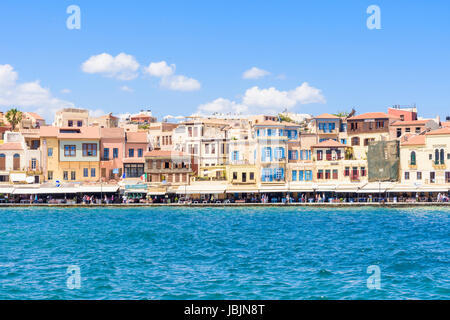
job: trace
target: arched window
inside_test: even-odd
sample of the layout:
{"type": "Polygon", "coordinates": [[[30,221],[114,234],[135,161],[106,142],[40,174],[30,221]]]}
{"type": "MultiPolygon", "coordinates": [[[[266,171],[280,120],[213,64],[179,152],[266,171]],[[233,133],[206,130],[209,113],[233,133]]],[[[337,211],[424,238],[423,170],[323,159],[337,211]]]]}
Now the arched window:
{"type": "Polygon", "coordinates": [[[435,149],[435,162],[434,160],[435,164],[439,164],[439,150],[437,149],[435,149]]]}
{"type": "Polygon", "coordinates": [[[410,155],[410,164],[412,165],[416,165],[416,155],[415,151],[412,151],[410,155]]]}
{"type": "Polygon", "coordinates": [[[6,170],[5,166],[6,160],[5,162],[6,158],[5,160],[5,154],[1,153],[3,154],[0,154],[0,170],[6,170]]]}
{"type": "Polygon", "coordinates": [[[440,164],[444,164],[444,149],[441,149],[440,152],[440,164]]]}
{"type": "Polygon", "coordinates": [[[13,155],[13,170],[20,170],[20,155],[16,153],[16,154],[13,155]]]}
{"type": "Polygon", "coordinates": [[[360,141],[359,137],[353,137],[351,140],[352,147],[353,146],[358,146],[360,145],[360,141]]]}

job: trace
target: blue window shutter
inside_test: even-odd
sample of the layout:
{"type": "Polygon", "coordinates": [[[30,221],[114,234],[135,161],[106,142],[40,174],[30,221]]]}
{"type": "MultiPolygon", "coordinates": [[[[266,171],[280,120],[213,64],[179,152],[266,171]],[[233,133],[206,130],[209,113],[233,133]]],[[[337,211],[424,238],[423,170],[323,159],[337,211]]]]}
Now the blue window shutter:
{"type": "Polygon", "coordinates": [[[274,174],[273,170],[269,168],[268,171],[269,169],[270,175],[270,181],[273,181],[273,174],[274,174]]]}
{"type": "Polygon", "coordinates": [[[261,161],[265,162],[263,161],[265,161],[266,148],[264,147],[262,148],[261,149],[261,161]]]}
{"type": "Polygon", "coordinates": [[[273,162],[273,157],[272,150],[269,146],[268,148],[269,152],[270,156],[269,158],[271,162],[272,160],[273,162]]]}
{"type": "Polygon", "coordinates": [[[285,158],[285,149],[283,148],[281,148],[281,158],[285,158]]]}

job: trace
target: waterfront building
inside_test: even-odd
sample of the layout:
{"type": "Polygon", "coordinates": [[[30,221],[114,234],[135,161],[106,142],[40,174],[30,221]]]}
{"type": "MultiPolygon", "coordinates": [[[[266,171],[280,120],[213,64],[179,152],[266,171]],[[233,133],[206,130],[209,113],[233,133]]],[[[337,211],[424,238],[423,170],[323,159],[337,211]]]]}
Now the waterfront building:
{"type": "Polygon", "coordinates": [[[419,135],[406,136],[401,143],[400,153],[401,165],[401,183],[405,185],[414,185],[418,188],[423,185],[442,185],[450,183],[450,167],[448,166],[450,162],[450,128],[442,128],[419,135]]]}
{"type": "Polygon", "coordinates": [[[358,159],[367,160],[367,155],[369,143],[373,141],[386,141],[390,139],[390,125],[400,118],[380,112],[371,112],[347,118],[347,133],[349,141],[348,145],[352,147],[353,151],[353,158],[358,159]]]}
{"type": "Polygon", "coordinates": [[[94,126],[98,126],[102,128],[117,128],[119,125],[119,118],[115,116],[111,115],[113,114],[111,113],[105,115],[93,118],[89,117],[89,125],[94,126]]]}
{"type": "Polygon", "coordinates": [[[129,120],[132,123],[134,123],[142,125],[153,123],[157,121],[156,117],[153,116],[151,110],[142,110],[137,114],[130,115],[129,120]]]}
{"type": "Polygon", "coordinates": [[[439,128],[439,124],[436,120],[432,119],[425,119],[421,120],[411,120],[397,121],[393,122],[390,126],[390,140],[396,139],[400,139],[403,135],[420,134],[429,131],[434,130],[439,128]]]}
{"type": "Polygon", "coordinates": [[[61,183],[76,182],[98,182],[100,179],[100,129],[97,127],[63,127],[45,126],[40,128],[41,150],[43,157],[43,168],[45,176],[45,180],[55,183],[58,181],[61,183]]]}
{"type": "Polygon", "coordinates": [[[101,180],[107,182],[118,182],[123,174],[123,161],[125,153],[125,132],[123,128],[100,128],[100,149],[101,157],[100,162],[101,180]]]}
{"type": "Polygon", "coordinates": [[[178,192],[178,187],[189,185],[190,181],[190,176],[192,175],[191,158],[189,155],[181,152],[164,150],[153,150],[145,153],[145,180],[149,186],[148,193],[150,195],[163,195],[169,192],[174,193],[178,192]]]}
{"type": "Polygon", "coordinates": [[[45,120],[43,117],[36,113],[32,112],[24,112],[22,116],[22,119],[19,125],[19,130],[24,129],[31,129],[38,128],[41,126],[45,126],[45,120]]]}
{"type": "Polygon", "coordinates": [[[139,181],[144,173],[144,168],[145,162],[144,153],[149,151],[149,137],[147,131],[140,131],[136,132],[126,132],[125,149],[125,155],[123,161],[124,170],[123,171],[125,176],[124,178],[130,180],[128,181],[134,180],[139,181]]]}
{"type": "Polygon", "coordinates": [[[54,126],[57,127],[79,127],[88,126],[89,122],[89,111],[85,109],[73,108],[65,108],[60,110],[55,113],[54,126]]]}
{"type": "Polygon", "coordinates": [[[227,120],[217,119],[209,119],[196,117],[191,120],[185,121],[179,124],[179,126],[174,130],[173,137],[174,150],[187,153],[195,158],[199,167],[207,167],[221,165],[225,165],[228,157],[228,144],[227,129],[231,121],[227,120]]]}
{"type": "Polygon", "coordinates": [[[417,109],[415,106],[405,106],[395,105],[393,106],[388,108],[387,113],[390,116],[397,118],[401,121],[414,121],[418,120],[417,109]]]}
{"type": "Polygon", "coordinates": [[[331,114],[325,113],[318,116],[314,117],[311,123],[311,131],[309,132],[316,134],[318,137],[318,141],[321,142],[326,141],[330,139],[337,141],[339,141],[339,137],[341,118],[331,114]]]}
{"type": "Polygon", "coordinates": [[[41,159],[40,149],[30,149],[27,145],[24,136],[19,132],[5,132],[4,139],[4,143],[0,145],[0,183],[40,183],[42,178],[41,159]]]}
{"type": "Polygon", "coordinates": [[[151,150],[152,149],[169,150],[173,150],[173,134],[174,130],[179,126],[175,123],[161,122],[151,123],[148,128],[149,134],[151,150]]]}

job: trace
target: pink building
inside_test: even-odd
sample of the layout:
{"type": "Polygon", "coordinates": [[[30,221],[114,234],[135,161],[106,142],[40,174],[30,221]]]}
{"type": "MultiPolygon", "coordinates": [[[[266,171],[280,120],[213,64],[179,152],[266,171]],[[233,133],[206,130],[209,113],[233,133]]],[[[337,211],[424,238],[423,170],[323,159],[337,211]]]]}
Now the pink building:
{"type": "Polygon", "coordinates": [[[100,152],[101,152],[100,166],[101,174],[101,179],[106,182],[109,181],[117,181],[121,178],[123,170],[123,160],[125,152],[125,133],[123,128],[101,128],[100,152]]]}
{"type": "Polygon", "coordinates": [[[144,173],[144,168],[145,162],[144,153],[149,151],[149,142],[148,133],[143,131],[138,132],[126,132],[125,149],[125,156],[123,161],[124,167],[125,178],[140,178],[144,173]]]}

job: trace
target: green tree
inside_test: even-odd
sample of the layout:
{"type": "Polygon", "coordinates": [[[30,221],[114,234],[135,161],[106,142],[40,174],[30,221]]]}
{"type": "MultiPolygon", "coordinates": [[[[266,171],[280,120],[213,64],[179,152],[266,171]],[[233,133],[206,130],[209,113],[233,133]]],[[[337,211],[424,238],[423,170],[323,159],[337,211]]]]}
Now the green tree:
{"type": "Polygon", "coordinates": [[[344,118],[348,117],[350,113],[349,112],[341,111],[340,112],[333,114],[338,117],[342,117],[344,118]]]}
{"type": "Polygon", "coordinates": [[[21,122],[22,118],[22,112],[15,108],[13,108],[8,111],[7,110],[6,117],[7,121],[8,121],[12,128],[12,131],[14,131],[17,125],[21,122]]]}
{"type": "Polygon", "coordinates": [[[288,122],[294,122],[294,120],[293,120],[289,117],[288,116],[281,113],[279,114],[278,115],[281,120],[281,121],[288,122]]]}

